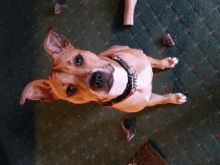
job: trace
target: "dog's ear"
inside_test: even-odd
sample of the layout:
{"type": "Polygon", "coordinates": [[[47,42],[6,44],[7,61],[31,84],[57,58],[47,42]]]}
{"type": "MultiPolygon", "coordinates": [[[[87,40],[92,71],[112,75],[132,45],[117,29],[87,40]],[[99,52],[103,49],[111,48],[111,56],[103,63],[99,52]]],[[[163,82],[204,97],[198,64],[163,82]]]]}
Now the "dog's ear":
{"type": "Polygon", "coordinates": [[[53,30],[53,29],[56,25],[56,24],[52,26],[53,27],[48,28],[47,34],[44,40],[44,47],[48,54],[49,54],[54,58],[55,58],[66,48],[70,46],[73,47],[67,39],[63,36],[59,35],[51,30],[53,30]]]}
{"type": "Polygon", "coordinates": [[[47,102],[55,100],[59,99],[58,98],[54,93],[51,88],[49,82],[49,80],[45,80],[41,79],[43,80],[36,80],[28,84],[23,91],[20,101],[21,106],[22,105],[24,104],[26,99],[35,100],[47,101],[47,102]]]}

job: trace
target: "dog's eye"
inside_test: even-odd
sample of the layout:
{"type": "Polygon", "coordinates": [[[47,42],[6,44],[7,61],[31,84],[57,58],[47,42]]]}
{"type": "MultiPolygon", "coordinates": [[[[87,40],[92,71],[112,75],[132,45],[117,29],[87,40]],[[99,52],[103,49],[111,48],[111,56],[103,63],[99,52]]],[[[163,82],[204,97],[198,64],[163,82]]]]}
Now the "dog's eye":
{"type": "Polygon", "coordinates": [[[68,96],[72,96],[76,91],[76,87],[72,86],[69,86],[66,91],[66,92],[68,96]]]}
{"type": "Polygon", "coordinates": [[[81,56],[80,54],[76,56],[74,60],[74,64],[77,66],[81,66],[83,63],[83,59],[82,54],[81,56]]]}

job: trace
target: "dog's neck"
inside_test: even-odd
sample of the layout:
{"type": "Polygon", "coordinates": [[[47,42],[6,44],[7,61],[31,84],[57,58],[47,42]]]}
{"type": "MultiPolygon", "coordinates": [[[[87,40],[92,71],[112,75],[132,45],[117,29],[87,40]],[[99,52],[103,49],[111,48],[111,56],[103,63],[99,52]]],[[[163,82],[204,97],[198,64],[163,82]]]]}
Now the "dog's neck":
{"type": "Polygon", "coordinates": [[[100,57],[104,60],[111,63],[111,64],[114,68],[114,71],[113,76],[114,80],[113,85],[109,93],[108,98],[107,98],[104,100],[101,101],[105,102],[111,100],[119,96],[123,93],[127,86],[128,80],[128,75],[125,69],[117,62],[109,58],[110,57],[102,56],[104,57],[100,57]]]}
{"type": "Polygon", "coordinates": [[[111,63],[113,66],[115,70],[114,74],[113,72],[114,83],[113,81],[113,86],[110,91],[107,100],[103,100],[100,102],[99,103],[103,105],[108,107],[118,103],[126,99],[131,96],[135,92],[136,88],[136,82],[137,78],[136,69],[134,66],[130,66],[125,60],[120,57],[113,54],[108,54],[104,56],[108,58],[107,61],[110,59],[112,60],[111,63]],[[122,92],[123,89],[123,94],[122,92]]]}
{"type": "Polygon", "coordinates": [[[113,85],[109,93],[109,97],[108,100],[110,100],[114,98],[115,98],[123,93],[127,86],[128,80],[128,75],[124,68],[123,69],[120,65],[116,65],[114,61],[112,64],[113,68],[114,66],[114,71],[113,76],[114,80],[113,85]]]}

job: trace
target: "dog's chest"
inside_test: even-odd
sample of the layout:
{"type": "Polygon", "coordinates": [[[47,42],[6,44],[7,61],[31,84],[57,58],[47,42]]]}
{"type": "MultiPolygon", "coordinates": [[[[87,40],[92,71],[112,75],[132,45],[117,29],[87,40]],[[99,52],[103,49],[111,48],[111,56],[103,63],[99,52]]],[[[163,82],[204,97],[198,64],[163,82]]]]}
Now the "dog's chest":
{"type": "Polygon", "coordinates": [[[138,92],[143,92],[143,93],[150,90],[151,92],[152,86],[152,81],[153,75],[152,68],[150,64],[150,63],[145,55],[141,58],[137,58],[134,56],[129,55],[127,54],[125,59],[125,55],[122,55],[121,58],[131,67],[135,68],[137,76],[136,83],[136,90],[140,91],[138,92]]]}
{"type": "Polygon", "coordinates": [[[147,65],[146,68],[145,68],[140,72],[139,73],[137,76],[136,84],[137,86],[136,90],[139,90],[140,92],[144,92],[144,91],[149,89],[149,87],[151,91],[153,72],[152,74],[152,69],[150,65],[147,65]]]}
{"type": "Polygon", "coordinates": [[[136,82],[136,89],[135,93],[125,100],[117,104],[113,105],[114,108],[124,111],[129,111],[129,109],[134,110],[140,110],[144,108],[145,106],[144,102],[148,101],[150,99],[152,92],[152,84],[153,74],[151,65],[146,56],[145,54],[143,57],[144,58],[135,58],[137,57],[130,55],[132,56],[127,55],[125,59],[125,56],[120,56],[128,65],[135,68],[136,70],[137,77],[136,82]]]}

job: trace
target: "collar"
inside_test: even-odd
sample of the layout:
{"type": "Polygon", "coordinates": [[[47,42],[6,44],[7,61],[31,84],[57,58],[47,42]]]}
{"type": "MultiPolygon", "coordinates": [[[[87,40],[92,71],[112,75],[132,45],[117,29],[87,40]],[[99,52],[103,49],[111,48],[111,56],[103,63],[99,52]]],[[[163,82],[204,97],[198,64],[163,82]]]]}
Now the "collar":
{"type": "Polygon", "coordinates": [[[123,93],[119,96],[107,102],[99,102],[99,104],[101,104],[105,106],[106,107],[110,107],[114,104],[116,104],[123,101],[132,95],[136,90],[136,82],[137,76],[135,67],[129,65],[120,57],[113,54],[109,54],[105,56],[119,63],[126,71],[128,75],[128,82],[126,88],[123,93]]]}

